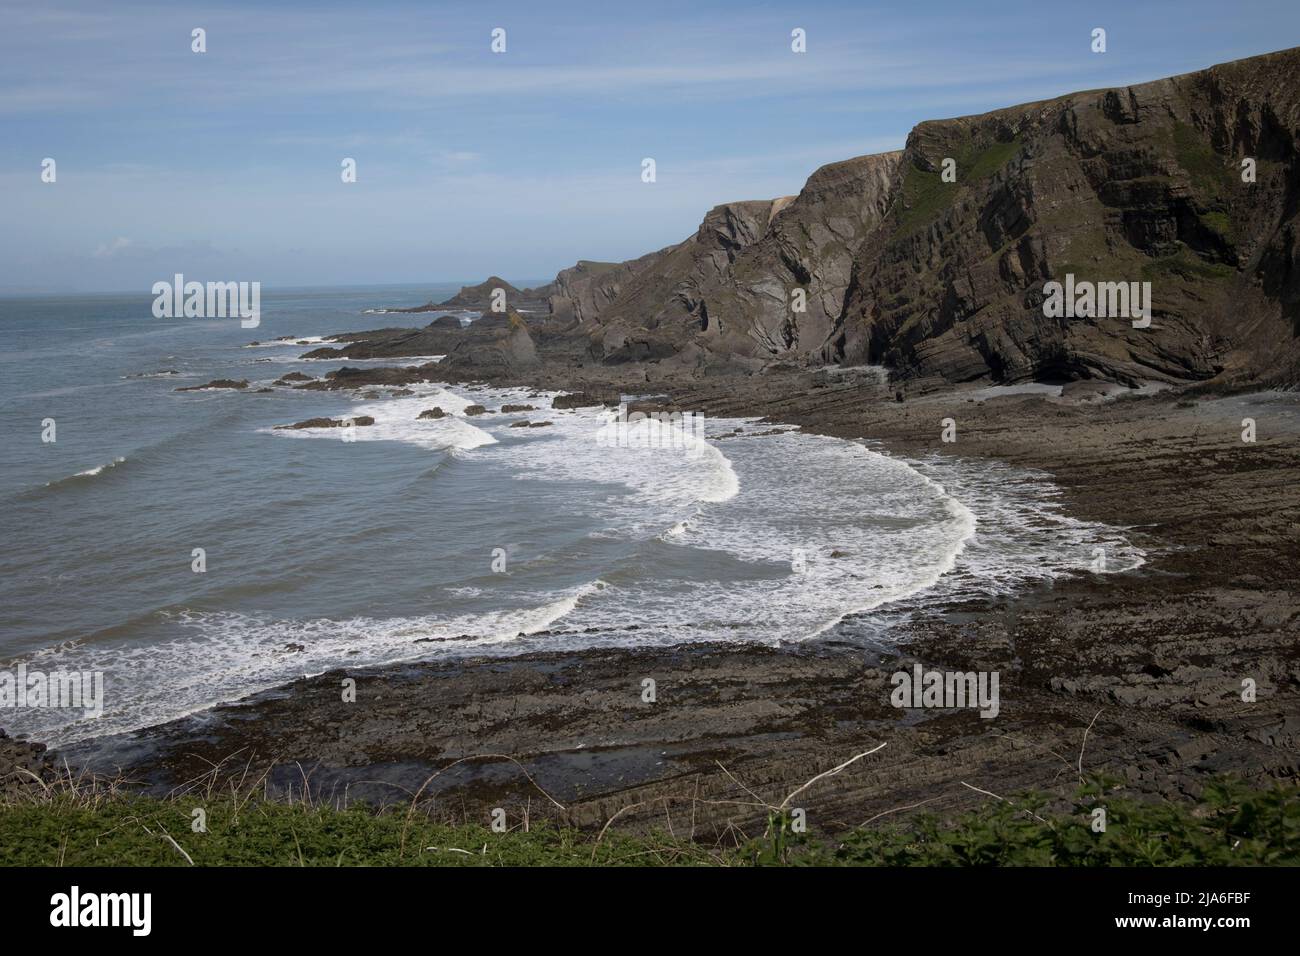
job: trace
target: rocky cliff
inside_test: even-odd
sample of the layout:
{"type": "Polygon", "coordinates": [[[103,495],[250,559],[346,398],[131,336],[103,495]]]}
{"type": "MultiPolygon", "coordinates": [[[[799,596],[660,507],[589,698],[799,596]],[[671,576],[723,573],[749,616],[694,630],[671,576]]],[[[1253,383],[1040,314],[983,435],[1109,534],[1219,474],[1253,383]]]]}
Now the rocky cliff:
{"type": "Polygon", "coordinates": [[[654,362],[696,369],[755,370],[769,364],[884,363],[903,376],[939,376],[948,381],[1100,378],[1119,382],[1228,380],[1294,384],[1300,377],[1300,276],[1296,236],[1300,211],[1300,48],[1136,86],[1079,93],[971,117],[921,123],[900,152],[861,157],[818,169],[795,198],[729,203],[710,210],[696,234],[680,244],[623,264],[582,262],[557,276],[549,304],[592,359],[603,363],[654,362]],[[1044,285],[1069,276],[1082,283],[1150,283],[1151,323],[1135,329],[1130,316],[1045,316],[1044,285]]]}
{"type": "Polygon", "coordinates": [[[493,275],[483,282],[472,286],[464,286],[456,295],[436,305],[431,304],[415,309],[393,309],[388,311],[405,311],[409,312],[459,310],[486,310],[492,307],[494,293],[499,289],[504,295],[508,308],[544,308],[547,300],[554,290],[554,283],[534,289],[520,289],[505,280],[493,275]]]}

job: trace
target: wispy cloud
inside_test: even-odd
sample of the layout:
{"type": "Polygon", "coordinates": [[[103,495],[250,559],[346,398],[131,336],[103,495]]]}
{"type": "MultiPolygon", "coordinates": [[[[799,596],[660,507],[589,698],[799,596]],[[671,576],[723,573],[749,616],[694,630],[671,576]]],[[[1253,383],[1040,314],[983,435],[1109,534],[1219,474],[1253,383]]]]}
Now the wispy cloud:
{"type": "Polygon", "coordinates": [[[50,0],[6,7],[0,41],[0,196],[12,228],[0,231],[0,285],[100,281],[132,287],[175,261],[194,268],[255,269],[266,281],[382,281],[416,274],[460,278],[493,271],[541,277],[579,258],[625,258],[685,237],[717,202],[793,194],[818,165],[899,147],[914,123],[1034,100],[1078,89],[1127,84],[1297,42],[1300,12],[1292,0],[1185,0],[1176,6],[1097,0],[1084,13],[1025,0],[1008,0],[991,10],[954,0],[902,7],[824,0],[799,5],[581,2],[371,2],[127,0],[50,0]],[[1111,53],[1090,55],[1087,32],[1099,23],[1109,29],[1111,53]],[[649,155],[658,161],[658,183],[641,183],[639,161],[649,155]],[[497,25],[508,30],[508,53],[492,54],[489,33],[497,25]],[[788,36],[795,25],[807,29],[808,53],[792,53],[788,36]],[[40,182],[39,160],[58,160],[58,184],[40,182]],[[207,29],[208,53],[190,52],[190,30],[207,29]],[[344,156],[359,164],[356,184],[339,179],[344,156]]]}
{"type": "Polygon", "coordinates": [[[92,257],[98,259],[108,259],[113,258],[132,247],[132,240],[124,237],[118,237],[107,243],[101,243],[92,254],[92,257]]]}
{"type": "Polygon", "coordinates": [[[234,103],[289,96],[320,100],[354,99],[372,111],[397,112],[442,103],[477,104],[490,100],[510,111],[524,111],[537,99],[576,96],[575,109],[611,97],[686,94],[694,100],[712,101],[801,95],[955,89],[979,82],[1048,79],[1092,72],[1099,64],[1027,50],[1012,60],[990,55],[976,34],[928,34],[918,56],[915,29],[897,18],[874,16],[869,29],[838,32],[811,28],[809,54],[795,55],[788,48],[789,17],[694,16],[670,22],[643,15],[618,31],[616,20],[599,28],[565,21],[546,27],[524,12],[498,13],[502,23],[521,21],[504,56],[488,52],[489,21],[469,16],[454,42],[438,38],[433,18],[380,9],[323,8],[307,14],[274,8],[255,11],[220,5],[189,13],[180,7],[120,3],[115,18],[92,17],[79,28],[70,7],[18,19],[4,45],[10,72],[39,80],[0,100],[0,109],[23,110],[98,106],[139,94],[153,103],[234,103]],[[199,20],[208,32],[208,53],[197,56],[189,51],[189,30],[199,20]]]}

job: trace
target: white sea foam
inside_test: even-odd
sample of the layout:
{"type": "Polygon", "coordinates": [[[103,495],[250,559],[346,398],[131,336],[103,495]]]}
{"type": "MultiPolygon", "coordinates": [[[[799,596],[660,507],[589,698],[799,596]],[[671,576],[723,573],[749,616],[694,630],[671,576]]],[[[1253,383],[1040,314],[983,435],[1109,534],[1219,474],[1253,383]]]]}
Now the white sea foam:
{"type": "MultiPolygon", "coordinates": [[[[721,566],[700,579],[677,577],[666,567],[656,575],[619,577],[561,623],[566,631],[585,643],[637,643],[724,639],[779,643],[814,638],[847,617],[937,589],[946,597],[972,598],[1007,592],[1066,574],[1092,571],[1099,547],[1106,551],[1105,572],[1130,570],[1143,562],[1143,553],[1119,530],[1065,516],[1049,477],[997,464],[941,460],[908,463],[858,443],[789,431],[771,434],[771,426],[753,422],[710,422],[709,454],[695,457],[664,447],[611,447],[598,441],[606,413],[598,408],[530,413],[555,421],[553,429],[523,430],[529,441],[484,450],[485,460],[499,460],[519,478],[614,483],[631,492],[591,498],[591,510],[610,523],[602,534],[634,539],[656,534],[665,544],[725,555],[754,569],[721,566]]],[[[495,401],[524,401],[521,392],[500,392],[495,401]]]]}
{"type": "MultiPolygon", "coordinates": [[[[496,608],[445,616],[279,620],[228,613],[189,613],[179,621],[192,635],[147,648],[79,647],[38,654],[38,663],[104,670],[109,676],[110,714],[96,723],[31,728],[56,743],[156,722],[331,667],[368,665],[470,652],[507,655],[531,650],[716,641],[774,644],[812,639],[850,618],[849,628],[891,618],[910,602],[959,600],[1005,594],[1067,573],[1088,573],[1101,547],[1109,573],[1137,567],[1145,557],[1122,530],[1066,516],[1058,491],[1046,476],[999,464],[943,458],[907,461],[852,442],[735,420],[709,422],[707,440],[649,447],[600,441],[609,411],[599,408],[500,413],[503,403],[546,405],[551,396],[518,389],[465,390],[425,383],[407,397],[356,403],[346,416],[371,415],[376,424],[354,429],[358,441],[396,441],[431,449],[449,449],[474,466],[521,481],[566,482],[595,528],[587,537],[616,557],[598,565],[565,564],[563,574],[589,584],[518,592],[509,587],[447,587],[448,600],[496,608]],[[512,428],[522,418],[553,423],[547,428],[512,428]],[[436,405],[447,417],[421,420],[418,413],[436,405]],[[471,419],[464,412],[475,403],[492,410],[471,419]],[[127,687],[114,687],[113,675],[131,674],[127,687]]],[[[338,439],[338,429],[272,431],[278,437],[338,439]]],[[[512,568],[567,559],[511,553],[512,568]]],[[[493,530],[511,541],[508,522],[493,530]]]]}
{"type": "Polygon", "coordinates": [[[96,720],[77,716],[81,713],[39,708],[23,709],[6,718],[8,728],[60,747],[88,737],[133,730],[336,668],[388,664],[421,659],[442,650],[480,651],[542,631],[572,610],[583,596],[600,590],[599,580],[544,598],[544,602],[471,616],[281,620],[234,613],[188,611],[175,615],[175,623],[188,634],[164,643],[141,647],[62,645],[27,658],[28,670],[90,670],[105,673],[105,713],[96,720]]]}
{"type": "MultiPolygon", "coordinates": [[[[1053,485],[1043,476],[1001,466],[936,459],[922,463],[902,461],[858,443],[736,420],[710,422],[708,442],[686,435],[665,442],[662,430],[674,427],[652,419],[625,428],[618,436],[646,441],[610,441],[610,412],[602,407],[567,410],[537,409],[527,418],[553,422],[547,429],[512,429],[518,414],[491,413],[477,417],[475,427],[505,443],[478,446],[479,461],[499,466],[516,479],[593,483],[586,508],[606,526],[596,534],[605,539],[649,540],[720,556],[709,575],[681,578],[668,566],[647,577],[611,575],[610,586],[566,618],[562,627],[585,643],[638,643],[689,640],[741,640],[775,643],[808,640],[847,618],[937,588],[965,598],[1005,592],[1066,573],[1089,570],[1100,547],[1107,551],[1106,571],[1128,570],[1142,563],[1142,553],[1114,529],[1064,516],[1053,485]]],[[[535,392],[494,388],[465,399],[444,388],[436,404],[459,415],[470,402],[492,406],[535,401],[535,392]]],[[[406,416],[429,400],[423,397],[382,403],[406,416]]],[[[419,435],[397,427],[383,436],[419,443],[419,435]]]]}
{"type": "MultiPolygon", "coordinates": [[[[496,443],[497,439],[465,418],[464,411],[474,402],[438,386],[418,385],[410,387],[417,395],[394,399],[369,401],[354,405],[348,412],[334,417],[344,419],[368,416],[375,419],[374,425],[354,427],[350,434],[358,441],[399,441],[432,450],[451,449],[467,450],[496,443]],[[421,411],[439,406],[447,415],[438,419],[419,419],[421,411]]],[[[336,427],[324,428],[292,429],[263,428],[262,432],[284,437],[340,439],[340,429],[336,427]]]]}
{"type": "MultiPolygon", "coordinates": [[[[602,408],[581,408],[569,410],[543,409],[527,414],[531,419],[552,421],[552,428],[525,431],[528,442],[501,450],[495,457],[505,463],[519,479],[585,481],[615,485],[632,492],[632,501],[624,503],[623,511],[658,522],[664,520],[658,513],[667,507],[672,515],[699,504],[723,502],[738,494],[740,486],[731,464],[719,447],[673,426],[653,419],[630,426],[610,426],[608,411],[602,408]],[[614,440],[620,434],[630,440],[623,442],[614,440]]],[[[523,390],[494,390],[491,400],[497,404],[529,402],[523,390]]]]}
{"type": "Polygon", "coordinates": [[[45,487],[49,487],[74,480],[99,476],[107,470],[115,468],[126,461],[126,457],[114,457],[111,461],[73,474],[62,479],[57,479],[46,483],[45,487]]]}
{"type": "Polygon", "coordinates": [[[1118,573],[1134,570],[1145,563],[1146,552],[1130,540],[1129,530],[1078,519],[1066,514],[1059,489],[1047,474],[994,462],[966,462],[935,455],[910,465],[942,485],[971,508],[977,519],[977,528],[953,573],[944,577],[935,596],[937,600],[962,600],[1012,592],[1034,583],[1046,582],[1071,573],[1118,573]],[[1104,553],[1104,561],[1098,563],[1098,550],[1104,553]]]}
{"type": "Polygon", "coordinates": [[[446,354],[435,355],[391,356],[387,357],[361,358],[347,357],[340,348],[336,356],[325,356],[309,358],[300,357],[282,360],[284,364],[324,362],[341,362],[349,365],[372,364],[389,364],[397,366],[410,366],[442,361],[446,354]]]}
{"type": "MultiPolygon", "coordinates": [[[[591,483],[594,491],[584,496],[589,513],[606,524],[599,537],[641,541],[657,537],[696,552],[721,552],[722,578],[681,579],[668,568],[647,580],[617,580],[563,621],[563,628],[588,643],[629,641],[628,624],[636,623],[635,643],[717,639],[774,642],[808,639],[844,618],[930,587],[952,568],[975,528],[975,515],[934,481],[905,464],[849,442],[790,432],[724,441],[703,441],[689,434],[664,435],[676,426],[652,419],[624,428],[613,442],[607,409],[584,408],[571,410],[539,409],[526,417],[553,423],[547,429],[512,429],[518,413],[481,415],[475,421],[505,443],[476,451],[480,461],[498,466],[517,479],[591,483]]],[[[493,390],[477,393],[474,400],[492,406],[536,400],[524,390],[493,390]]],[[[741,422],[713,423],[710,434],[734,430],[741,422]]]]}
{"type": "Polygon", "coordinates": [[[269,341],[262,341],[247,344],[242,348],[285,348],[334,344],[340,342],[337,338],[322,336],[300,336],[281,338],[269,341]]]}
{"type": "Polygon", "coordinates": [[[120,464],[124,463],[126,459],[120,456],[114,458],[111,462],[100,465],[87,470],[76,473],[76,477],[90,477],[99,475],[107,469],[115,467],[120,464]]]}
{"type": "MultiPolygon", "coordinates": [[[[640,455],[640,468],[657,478],[673,464],[663,449],[623,448],[623,459],[592,464],[578,447],[555,451],[566,465],[537,470],[572,477],[576,469],[628,484],[642,505],[641,514],[631,518],[612,507],[608,518],[638,536],[657,523],[660,540],[672,546],[718,556],[704,562],[713,570],[705,577],[674,575],[670,563],[655,575],[612,575],[610,587],[561,622],[566,631],[601,643],[665,643],[686,640],[738,640],[773,644],[813,638],[852,613],[860,613],[929,588],[952,569],[975,528],[975,515],[934,481],[902,463],[841,440],[788,432],[718,441],[717,461],[725,462],[725,481],[713,474],[719,494],[702,493],[706,487],[670,475],[664,484],[677,492],[692,486],[694,495],[650,493],[645,474],[631,474],[640,455]]],[[[714,423],[714,433],[733,430],[738,422],[714,423]]]]}

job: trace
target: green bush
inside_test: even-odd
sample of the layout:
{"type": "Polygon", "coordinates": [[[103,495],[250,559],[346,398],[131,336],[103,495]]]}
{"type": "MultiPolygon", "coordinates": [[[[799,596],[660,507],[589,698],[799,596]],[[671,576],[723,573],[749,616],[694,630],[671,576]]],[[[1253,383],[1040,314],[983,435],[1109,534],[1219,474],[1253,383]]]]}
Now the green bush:
{"type": "Polygon", "coordinates": [[[855,833],[830,850],[809,850],[809,861],[849,865],[920,866],[1182,866],[1300,865],[1300,800],[1293,785],[1254,790],[1228,779],[1211,782],[1198,804],[1140,801],[1100,783],[1081,790],[1072,814],[1053,818],[1041,813],[1046,798],[1033,795],[1007,803],[995,801],[949,824],[934,816],[923,816],[908,830],[893,828],[855,833]],[[1106,831],[1092,832],[1092,811],[1099,806],[1106,809],[1106,831]]]}
{"type": "Polygon", "coordinates": [[[1048,813],[1046,796],[1030,794],[947,817],[923,814],[901,824],[859,829],[832,841],[824,835],[791,832],[791,816],[779,811],[769,816],[767,835],[738,849],[722,849],[662,834],[630,835],[609,830],[600,834],[543,825],[497,833],[485,826],[440,824],[405,810],[378,812],[362,807],[343,810],[227,795],[204,800],[192,797],[162,800],[116,793],[89,798],[77,792],[54,793],[42,799],[0,805],[0,866],[184,866],[193,865],[310,866],[573,866],[756,865],[903,866],[1168,866],[1300,865],[1300,803],[1295,785],[1256,790],[1228,779],[1212,782],[1197,803],[1154,802],[1125,795],[1113,782],[1098,780],[1079,792],[1072,813],[1048,813]],[[1091,813],[1097,806],[1107,809],[1106,831],[1093,833],[1091,813]],[[207,832],[194,833],[192,811],[205,811],[207,832]]]}
{"type": "Polygon", "coordinates": [[[711,862],[705,850],[688,843],[657,838],[630,838],[610,831],[597,845],[594,835],[542,825],[498,834],[486,826],[449,826],[401,811],[379,813],[363,806],[344,810],[276,802],[258,797],[243,803],[228,795],[211,800],[116,797],[86,805],[86,801],[65,793],[43,802],[0,807],[0,866],[189,866],[185,853],[195,865],[280,866],[425,866],[429,865],[488,866],[684,865],[711,862]],[[207,832],[193,832],[191,814],[196,807],[205,811],[207,832]]]}
{"type": "Polygon", "coordinates": [[[957,182],[944,184],[940,172],[924,170],[911,163],[905,171],[903,186],[903,202],[898,223],[898,234],[903,237],[909,235],[926,225],[951,205],[960,188],[982,181],[1002,169],[1019,151],[1022,145],[1019,137],[1006,142],[995,142],[983,148],[968,145],[956,151],[957,182]]]}

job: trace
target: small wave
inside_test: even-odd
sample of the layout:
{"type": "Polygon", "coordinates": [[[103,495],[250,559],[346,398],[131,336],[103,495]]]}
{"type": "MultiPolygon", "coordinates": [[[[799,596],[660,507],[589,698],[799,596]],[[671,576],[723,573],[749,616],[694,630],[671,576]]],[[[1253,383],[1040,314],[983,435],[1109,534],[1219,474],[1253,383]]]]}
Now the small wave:
{"type": "MultiPolygon", "coordinates": [[[[280,619],[230,612],[184,611],[173,618],[184,636],[159,644],[131,647],[128,640],[41,652],[39,660],[106,671],[114,710],[98,722],[22,728],[59,743],[155,723],[335,667],[370,666],[482,650],[501,656],[535,650],[727,640],[773,645],[886,626],[921,603],[984,599],[1088,569],[1097,549],[1104,549],[1106,573],[1140,566],[1145,556],[1119,529],[1069,518],[1049,477],[1008,466],[938,457],[917,461],[894,458],[862,443],[775,429],[751,420],[709,421],[707,435],[679,435],[655,419],[613,428],[605,409],[547,409],[548,394],[525,389],[463,389],[426,383],[412,386],[413,395],[355,403],[343,417],[371,416],[376,423],[354,429],[357,441],[389,440],[442,451],[441,461],[463,458],[514,480],[574,482],[583,516],[601,528],[586,537],[621,546],[592,548],[615,560],[565,570],[564,583],[601,576],[585,585],[564,589],[551,578],[491,611],[391,618],[280,619]],[[504,403],[542,405],[526,417],[551,428],[512,428],[521,415],[498,411],[504,403]],[[727,456],[710,439],[735,434],[742,426],[746,440],[720,442],[727,456]],[[445,417],[420,420],[419,413],[436,405],[445,417]],[[482,415],[465,414],[476,403],[491,409],[482,415]]],[[[284,438],[338,439],[340,429],[264,430],[284,438]]],[[[478,601],[477,589],[445,587],[440,601],[478,601]]],[[[158,456],[127,449],[134,465],[157,466],[158,456]]],[[[86,480],[124,462],[117,460],[63,480],[86,480]]]]}
{"type": "Polygon", "coordinates": [[[134,473],[137,468],[161,464],[173,465],[192,452],[191,443],[211,433],[214,427],[231,424],[239,419],[240,413],[236,408],[210,421],[187,428],[147,444],[128,449],[126,455],[116,456],[109,462],[40,485],[32,486],[0,499],[24,500],[38,499],[52,493],[88,485],[89,479],[111,474],[118,470],[134,473]]]}
{"type": "MultiPolygon", "coordinates": [[[[617,485],[632,491],[632,503],[620,499],[617,510],[643,515],[645,520],[634,527],[655,536],[700,504],[725,502],[738,494],[741,486],[730,461],[715,444],[676,425],[649,418],[631,424],[611,421],[608,409],[580,408],[569,410],[539,409],[554,426],[500,451],[517,479],[559,480],[617,485]]],[[[483,401],[526,403],[537,394],[520,389],[483,392],[483,401]]],[[[555,393],[542,393],[541,398],[552,398],[555,393]]]]}
{"type": "Polygon", "coordinates": [[[339,340],[333,337],[323,336],[299,336],[297,337],[283,337],[268,341],[260,341],[246,344],[241,348],[282,348],[339,344],[339,340]]]}
{"type": "Polygon", "coordinates": [[[289,364],[297,362],[305,363],[318,362],[344,362],[349,365],[370,364],[392,364],[396,366],[409,366],[441,361],[446,358],[446,354],[432,355],[393,356],[368,358],[355,358],[343,354],[343,349],[338,349],[336,355],[310,358],[302,357],[278,360],[284,363],[289,364]]]}
{"type": "Polygon", "coordinates": [[[25,659],[29,669],[103,671],[108,705],[100,718],[81,718],[67,724],[68,714],[52,708],[27,708],[16,711],[8,728],[61,747],[90,737],[129,731],[174,719],[301,678],[332,670],[416,661],[434,654],[463,653],[506,644],[544,631],[573,610],[583,598],[604,588],[604,582],[598,580],[540,597],[538,604],[475,614],[447,617],[274,619],[241,613],[186,610],[163,613],[191,635],[146,647],[82,644],[47,649],[25,659]]]}
{"type": "MultiPolygon", "coordinates": [[[[414,386],[415,396],[368,402],[356,405],[339,417],[344,419],[368,416],[375,420],[373,425],[355,427],[348,435],[358,441],[396,441],[432,450],[466,451],[497,443],[497,439],[483,429],[472,424],[463,417],[466,409],[475,403],[438,386],[414,386]],[[419,419],[420,412],[432,407],[440,407],[446,417],[435,419],[419,419]]],[[[258,431],[282,437],[341,439],[341,428],[321,428],[295,429],[262,428],[258,431]]]]}
{"type": "MultiPolygon", "coordinates": [[[[641,508],[629,508],[626,496],[592,497],[592,507],[620,537],[636,539],[648,533],[667,546],[695,552],[681,561],[709,569],[692,575],[675,574],[671,558],[654,575],[612,576],[618,585],[572,615],[565,638],[583,646],[660,644],[688,640],[733,640],[773,644],[811,640],[852,618],[875,633],[926,594],[943,603],[1006,594],[1059,576],[1091,571],[1097,549],[1105,549],[1105,572],[1129,570],[1141,564],[1144,555],[1116,529],[1063,516],[1048,477],[967,461],[917,462],[894,458],[859,443],[789,431],[764,433],[726,447],[725,472],[665,470],[670,456],[627,448],[628,456],[592,450],[591,429],[600,427],[600,414],[578,409],[564,422],[571,440],[550,447],[530,444],[522,461],[516,448],[496,449],[529,477],[617,481],[633,488],[641,508]],[[641,489],[647,480],[662,487],[641,489]]],[[[710,422],[714,436],[754,422],[710,422]]]]}
{"type": "MultiPolygon", "coordinates": [[[[718,502],[703,502],[690,517],[678,520],[657,537],[667,545],[726,556],[733,564],[722,589],[712,580],[680,581],[666,588],[654,581],[629,582],[619,597],[593,606],[571,623],[612,634],[619,603],[637,607],[643,637],[681,633],[688,627],[702,639],[725,639],[729,635],[768,644],[813,639],[846,619],[923,591],[951,572],[976,529],[976,516],[938,483],[908,466],[851,442],[794,432],[769,433],[733,447],[731,465],[743,491],[718,502]]],[[[713,422],[714,432],[749,423],[713,422]]]]}
{"type": "Polygon", "coordinates": [[[60,478],[51,480],[41,485],[29,487],[4,497],[16,501],[25,501],[38,500],[46,495],[62,493],[87,484],[93,479],[120,467],[128,462],[125,456],[118,456],[103,464],[60,478]]]}
{"type": "Polygon", "coordinates": [[[113,469],[126,462],[126,458],[120,456],[114,458],[109,462],[78,472],[60,479],[56,479],[46,483],[44,488],[53,488],[68,483],[98,476],[108,470],[113,469]]]}
{"type": "Polygon", "coordinates": [[[113,468],[126,461],[125,457],[115,457],[112,461],[81,472],[76,473],[73,477],[92,477],[100,474],[107,469],[113,468]]]}

